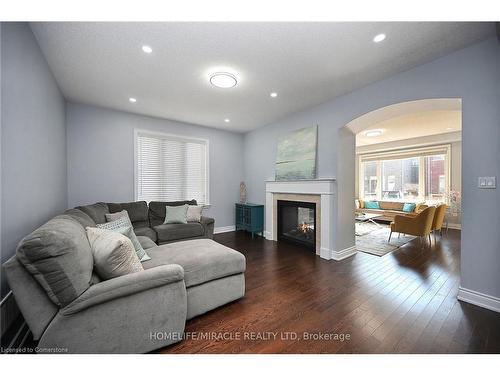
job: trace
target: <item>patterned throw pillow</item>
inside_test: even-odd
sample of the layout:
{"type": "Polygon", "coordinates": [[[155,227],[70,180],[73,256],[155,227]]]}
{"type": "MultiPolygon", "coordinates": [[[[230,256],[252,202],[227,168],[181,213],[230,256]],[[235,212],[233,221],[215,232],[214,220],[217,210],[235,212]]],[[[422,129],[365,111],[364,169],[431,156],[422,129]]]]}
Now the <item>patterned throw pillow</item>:
{"type": "Polygon", "coordinates": [[[200,222],[201,220],[201,215],[203,208],[203,206],[193,205],[188,205],[187,214],[187,222],[200,222]]]}
{"type": "Polygon", "coordinates": [[[99,228],[87,227],[86,229],[89,242],[91,246],[96,272],[104,280],[106,280],[132,273],[138,272],[144,270],[135,253],[134,247],[130,239],[116,232],[99,228]]]}
{"type": "Polygon", "coordinates": [[[180,206],[166,206],[166,213],[165,217],[164,224],[186,224],[187,222],[187,211],[189,206],[190,205],[187,204],[180,206]]]}
{"type": "Polygon", "coordinates": [[[106,222],[110,222],[115,221],[121,218],[126,217],[129,221],[131,224],[130,218],[127,211],[126,210],[122,210],[122,211],[114,213],[105,214],[106,222]]]}
{"type": "Polygon", "coordinates": [[[136,253],[138,257],[141,262],[146,261],[151,259],[145,251],[136,236],[131,225],[130,220],[127,215],[126,217],[124,216],[117,220],[110,222],[102,224],[97,225],[98,228],[105,229],[117,232],[122,234],[128,237],[131,241],[135,249],[136,253]]]}

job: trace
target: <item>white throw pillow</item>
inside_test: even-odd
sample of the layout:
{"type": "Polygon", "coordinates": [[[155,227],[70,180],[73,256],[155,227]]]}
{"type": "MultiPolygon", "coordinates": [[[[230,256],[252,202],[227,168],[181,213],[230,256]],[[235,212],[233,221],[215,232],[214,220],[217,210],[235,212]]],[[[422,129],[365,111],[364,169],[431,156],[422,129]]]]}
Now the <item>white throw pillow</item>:
{"type": "Polygon", "coordinates": [[[201,220],[201,216],[203,208],[203,206],[192,205],[188,205],[187,216],[187,222],[200,222],[201,220]]]}
{"type": "Polygon", "coordinates": [[[92,250],[94,261],[94,266],[97,273],[103,280],[110,279],[132,273],[138,272],[143,270],[142,265],[136,253],[131,240],[122,234],[109,230],[91,227],[86,227],[87,235],[92,250]]]}

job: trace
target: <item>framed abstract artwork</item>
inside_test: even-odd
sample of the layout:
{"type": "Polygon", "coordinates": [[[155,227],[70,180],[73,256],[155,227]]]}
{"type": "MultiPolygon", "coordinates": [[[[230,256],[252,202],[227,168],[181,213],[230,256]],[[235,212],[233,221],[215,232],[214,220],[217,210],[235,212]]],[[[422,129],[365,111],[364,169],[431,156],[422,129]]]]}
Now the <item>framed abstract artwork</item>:
{"type": "Polygon", "coordinates": [[[279,138],[278,143],[275,170],[275,180],[289,180],[312,179],[316,179],[316,164],[317,138],[318,126],[314,126],[300,129],[279,138]]]}

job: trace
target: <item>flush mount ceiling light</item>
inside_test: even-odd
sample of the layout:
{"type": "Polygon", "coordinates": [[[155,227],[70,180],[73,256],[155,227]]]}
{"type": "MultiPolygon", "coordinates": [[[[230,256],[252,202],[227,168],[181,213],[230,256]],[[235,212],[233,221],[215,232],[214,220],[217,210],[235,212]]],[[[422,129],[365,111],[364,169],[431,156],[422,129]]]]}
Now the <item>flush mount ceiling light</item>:
{"type": "Polygon", "coordinates": [[[218,87],[219,88],[231,88],[237,85],[237,80],[236,76],[230,73],[224,72],[216,72],[218,73],[213,73],[210,77],[210,83],[214,86],[218,87]]]}
{"type": "Polygon", "coordinates": [[[138,102],[137,101],[137,99],[132,97],[130,97],[129,100],[129,102],[134,103],[138,102]]]}
{"type": "Polygon", "coordinates": [[[365,132],[364,135],[368,137],[375,137],[380,136],[383,132],[383,130],[381,129],[373,129],[365,132]]]}
{"type": "Polygon", "coordinates": [[[229,123],[230,121],[230,119],[229,118],[225,118],[224,121],[224,122],[229,123]]]}
{"type": "Polygon", "coordinates": [[[151,51],[153,51],[151,47],[147,45],[143,45],[142,48],[143,52],[149,54],[153,52],[151,51]]]}
{"type": "Polygon", "coordinates": [[[270,97],[275,98],[279,95],[275,92],[271,92],[273,93],[270,93],[270,97]]]}
{"type": "Polygon", "coordinates": [[[379,34],[377,34],[373,39],[374,42],[377,43],[382,42],[384,39],[385,41],[386,35],[382,33],[379,34]]]}

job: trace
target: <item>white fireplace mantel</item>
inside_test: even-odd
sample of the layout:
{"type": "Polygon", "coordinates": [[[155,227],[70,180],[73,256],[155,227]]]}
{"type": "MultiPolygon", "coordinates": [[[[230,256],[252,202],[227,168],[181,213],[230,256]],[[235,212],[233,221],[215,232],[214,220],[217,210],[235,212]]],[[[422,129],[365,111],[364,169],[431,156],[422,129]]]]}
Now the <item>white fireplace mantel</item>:
{"type": "Polygon", "coordinates": [[[330,179],[301,180],[289,181],[266,181],[266,188],[265,225],[265,239],[277,241],[277,237],[275,221],[277,213],[273,203],[275,194],[283,194],[312,195],[320,197],[320,216],[321,220],[320,241],[320,247],[319,254],[322,259],[329,259],[340,260],[352,255],[356,252],[355,248],[351,249],[347,253],[344,249],[341,253],[337,252],[335,247],[334,208],[335,202],[334,198],[335,179],[330,179]]]}

